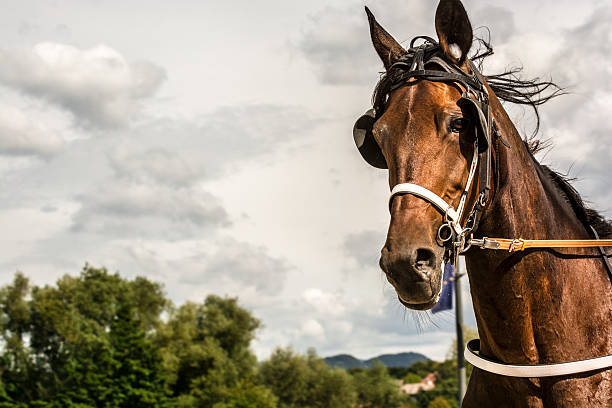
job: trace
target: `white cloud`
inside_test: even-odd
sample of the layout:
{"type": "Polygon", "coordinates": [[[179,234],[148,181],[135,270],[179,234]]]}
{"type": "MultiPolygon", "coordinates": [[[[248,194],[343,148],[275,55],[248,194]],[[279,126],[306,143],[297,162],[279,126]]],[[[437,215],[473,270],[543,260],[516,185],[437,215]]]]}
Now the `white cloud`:
{"type": "Polygon", "coordinates": [[[48,128],[42,123],[35,118],[30,117],[28,113],[4,104],[0,104],[0,154],[18,156],[29,156],[29,155],[46,157],[54,155],[63,149],[64,145],[64,139],[55,130],[48,128]]]}
{"type": "Polygon", "coordinates": [[[124,126],[139,112],[141,100],[153,96],[165,78],[164,70],[148,62],[128,62],[125,57],[115,50],[105,45],[98,45],[90,49],[80,49],[70,45],[48,42],[36,44],[32,49],[0,49],[0,81],[23,92],[58,104],[73,114],[76,121],[83,125],[104,128],[124,126]]]}
{"type": "Polygon", "coordinates": [[[344,253],[349,257],[355,260],[360,267],[365,268],[377,267],[380,256],[380,250],[385,242],[385,234],[380,231],[367,230],[357,233],[350,234],[346,236],[343,245],[344,253]]]}
{"type": "Polygon", "coordinates": [[[325,330],[321,324],[317,320],[313,319],[309,319],[302,324],[301,330],[302,334],[309,337],[319,340],[323,340],[325,337],[325,330]]]}
{"type": "Polygon", "coordinates": [[[345,307],[341,302],[338,295],[327,293],[317,288],[311,288],[305,290],[302,294],[302,299],[319,313],[323,315],[336,317],[344,315],[346,311],[345,307]]]}

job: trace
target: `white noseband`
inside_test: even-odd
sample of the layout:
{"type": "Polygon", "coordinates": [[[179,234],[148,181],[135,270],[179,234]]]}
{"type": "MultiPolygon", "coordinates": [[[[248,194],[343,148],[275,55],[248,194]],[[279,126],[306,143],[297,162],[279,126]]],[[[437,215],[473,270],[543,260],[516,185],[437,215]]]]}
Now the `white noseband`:
{"type": "Polygon", "coordinates": [[[421,186],[410,183],[403,183],[397,185],[392,189],[389,201],[389,206],[391,206],[393,198],[397,195],[404,194],[412,194],[427,201],[437,208],[447,219],[451,221],[456,230],[457,233],[462,233],[462,228],[458,225],[459,219],[459,215],[454,208],[439,196],[431,191],[421,186]]]}
{"type": "Polygon", "coordinates": [[[404,183],[398,184],[392,189],[389,200],[389,205],[390,209],[394,197],[398,195],[409,194],[416,196],[428,202],[438,209],[445,217],[444,222],[449,222],[457,234],[460,235],[465,231],[460,224],[461,218],[463,214],[468,193],[473,182],[478,162],[478,145],[476,140],[474,147],[474,155],[472,161],[468,178],[457,210],[454,209],[452,205],[448,203],[437,194],[424,187],[411,183],[404,183]]]}

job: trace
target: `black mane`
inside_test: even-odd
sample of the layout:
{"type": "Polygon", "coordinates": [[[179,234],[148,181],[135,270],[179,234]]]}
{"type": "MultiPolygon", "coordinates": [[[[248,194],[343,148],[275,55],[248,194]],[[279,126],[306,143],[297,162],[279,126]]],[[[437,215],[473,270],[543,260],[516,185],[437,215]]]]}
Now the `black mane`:
{"type": "MultiPolygon", "coordinates": [[[[537,137],[540,125],[539,106],[558,96],[566,94],[565,90],[550,80],[542,80],[537,77],[533,79],[524,80],[519,77],[522,67],[513,67],[500,74],[485,75],[487,82],[499,99],[512,103],[530,106],[533,110],[536,117],[536,126],[532,135],[524,139],[524,144],[532,156],[550,145],[549,140],[543,140],[537,137]]],[[[587,207],[578,191],[571,184],[571,179],[545,165],[541,165],[534,157],[534,162],[541,167],[571,206],[579,220],[586,226],[591,225],[600,237],[612,237],[612,221],[605,219],[597,210],[587,207]]],[[[481,46],[472,58],[482,70],[484,60],[493,54],[493,49],[488,41],[478,38],[477,41],[481,46]]]]}
{"type": "Polygon", "coordinates": [[[586,206],[582,198],[576,189],[570,183],[571,179],[553,170],[548,166],[539,164],[534,157],[534,162],[543,170],[544,174],[548,177],[570,205],[578,218],[585,226],[588,230],[589,225],[595,229],[600,238],[612,237],[612,222],[606,219],[597,211],[586,206]]]}
{"type": "MultiPolygon", "coordinates": [[[[489,75],[483,74],[488,84],[500,100],[516,104],[529,106],[533,109],[536,119],[536,126],[532,135],[524,138],[524,144],[532,156],[543,149],[549,146],[549,141],[537,137],[540,126],[539,106],[558,96],[566,94],[565,90],[550,80],[544,80],[538,77],[531,79],[522,79],[519,75],[522,71],[522,67],[507,68],[503,73],[489,75]]],[[[534,162],[542,168],[571,206],[579,220],[584,224],[592,226],[601,238],[606,237],[612,237],[612,221],[606,219],[597,211],[587,207],[579,193],[571,184],[570,179],[544,165],[539,164],[534,157],[534,162]]],[[[400,68],[392,68],[387,72],[382,74],[381,78],[375,88],[372,100],[376,112],[383,112],[387,98],[398,78],[404,71],[400,68]]],[[[483,62],[494,53],[490,42],[481,38],[476,38],[479,46],[471,59],[478,67],[482,73],[483,62]]]]}

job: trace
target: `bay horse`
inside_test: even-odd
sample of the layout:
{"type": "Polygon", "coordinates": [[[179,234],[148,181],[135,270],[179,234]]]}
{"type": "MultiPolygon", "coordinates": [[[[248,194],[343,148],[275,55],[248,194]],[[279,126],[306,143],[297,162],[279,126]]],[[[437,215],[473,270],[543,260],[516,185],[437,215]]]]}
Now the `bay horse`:
{"type": "MultiPolygon", "coordinates": [[[[491,53],[468,58],[475,37],[467,14],[460,0],[441,0],[436,11],[435,24],[438,41],[422,36],[405,50],[377,21],[366,7],[373,45],[385,68],[374,94],[374,109],[357,121],[354,136],[364,158],[373,166],[388,169],[391,219],[385,244],[381,252],[380,265],[404,306],[416,310],[428,310],[438,302],[442,278],[441,266],[453,252],[446,244],[456,225],[469,225],[470,236],[477,240],[486,237],[523,237],[533,239],[585,239],[612,236],[612,224],[586,206],[570,182],[534,159],[535,146],[524,141],[499,100],[529,104],[535,107],[556,95],[537,96],[553,83],[520,80],[508,74],[481,76],[473,61],[491,53]]],[[[504,363],[533,365],[578,361],[612,354],[612,288],[601,254],[592,248],[552,249],[530,249],[515,252],[486,250],[463,246],[483,357],[504,363]]],[[[604,369],[578,374],[540,378],[517,378],[498,375],[474,368],[463,403],[464,407],[612,407],[612,370],[604,369]]]]}

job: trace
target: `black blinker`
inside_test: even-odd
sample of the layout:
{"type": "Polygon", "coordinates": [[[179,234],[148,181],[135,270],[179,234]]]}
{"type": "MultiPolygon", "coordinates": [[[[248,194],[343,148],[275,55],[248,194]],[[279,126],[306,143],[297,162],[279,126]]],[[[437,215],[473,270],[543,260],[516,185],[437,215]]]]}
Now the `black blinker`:
{"type": "Polygon", "coordinates": [[[360,153],[366,162],[374,167],[381,169],[387,169],[387,164],[381,150],[372,133],[374,123],[376,121],[374,109],[370,109],[356,121],[353,130],[353,135],[355,143],[360,153]]]}
{"type": "Polygon", "coordinates": [[[468,113],[472,119],[477,121],[476,131],[478,139],[478,149],[481,154],[489,148],[489,138],[490,140],[488,122],[482,110],[483,108],[473,97],[466,93],[464,93],[461,99],[456,103],[460,108],[468,113]]]}

